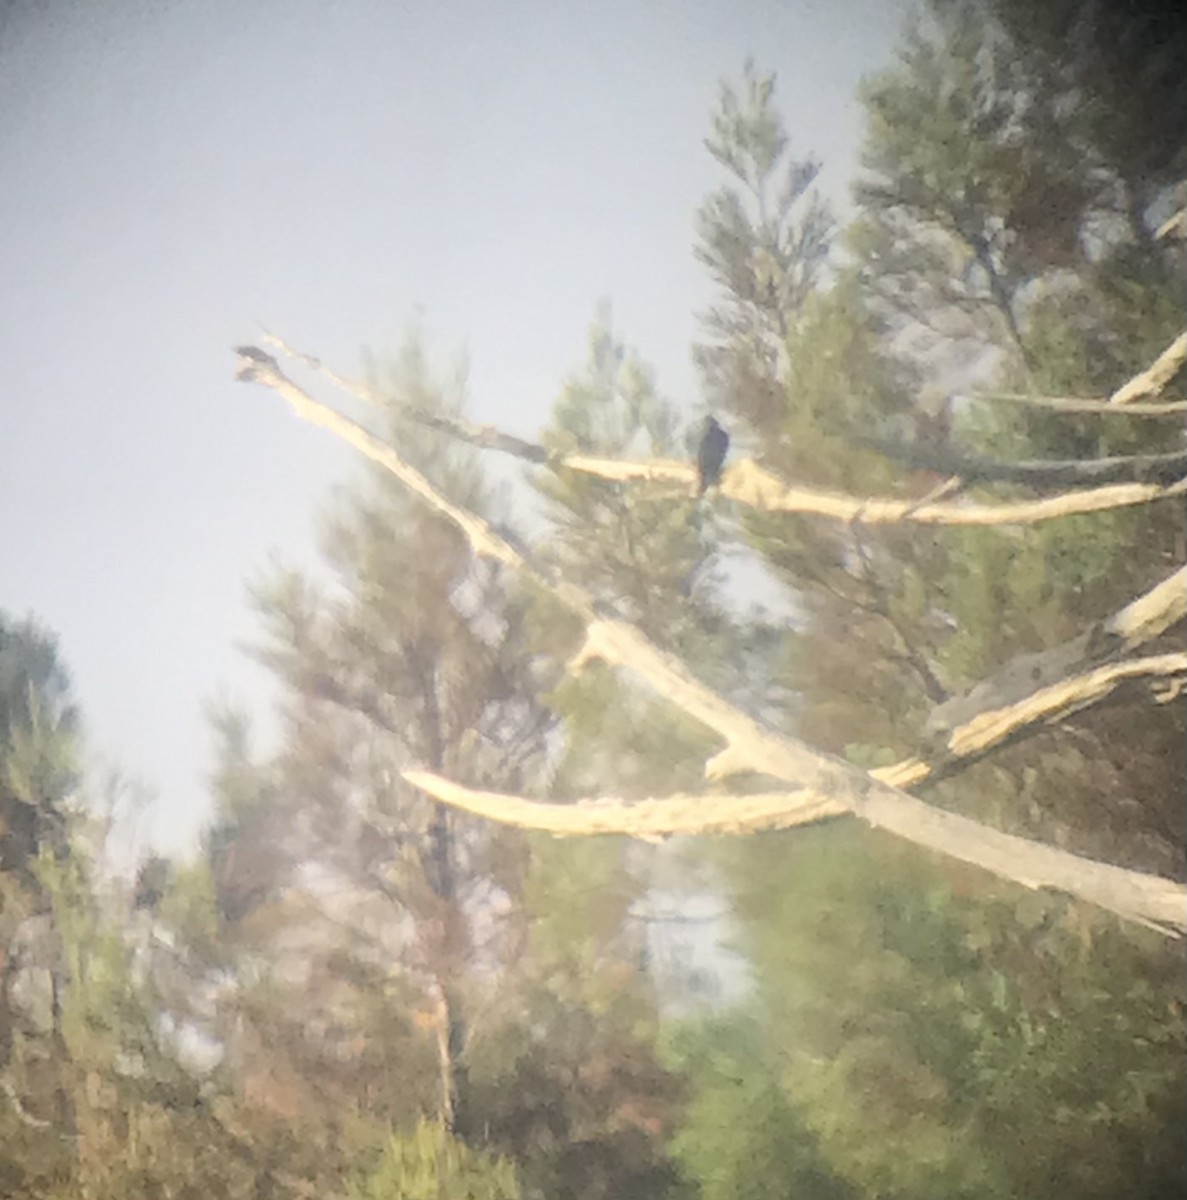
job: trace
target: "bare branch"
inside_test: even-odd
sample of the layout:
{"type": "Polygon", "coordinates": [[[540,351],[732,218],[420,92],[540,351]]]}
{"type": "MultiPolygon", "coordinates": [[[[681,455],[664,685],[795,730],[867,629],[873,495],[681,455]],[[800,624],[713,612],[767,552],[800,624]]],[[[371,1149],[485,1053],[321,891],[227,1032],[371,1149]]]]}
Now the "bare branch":
{"type": "Polygon", "coordinates": [[[977,392],[971,398],[979,400],[1001,401],[1071,413],[1155,417],[1170,416],[1187,413],[1187,401],[1141,402],[1128,403],[1120,407],[1105,400],[1071,397],[1034,396],[1022,393],[996,392],[977,392]]]}
{"type": "MultiPolygon", "coordinates": [[[[952,730],[947,739],[944,754],[926,761],[916,758],[873,771],[873,775],[900,788],[947,776],[973,763],[989,751],[1035,731],[1038,727],[1053,724],[1100,702],[1127,681],[1160,681],[1171,688],[1167,699],[1174,699],[1187,679],[1187,653],[1167,653],[1109,663],[1035,691],[1010,705],[978,711],[952,730]]],[[[1166,702],[1157,693],[1156,702],[1166,702]]]]}
{"type": "Polygon", "coordinates": [[[778,792],[741,795],[711,795],[679,794],[636,800],[602,797],[561,804],[471,789],[430,772],[413,770],[402,773],[406,780],[441,802],[498,823],[565,836],[615,834],[647,839],[677,835],[736,834],[797,826],[840,815],[847,811],[821,795],[809,803],[801,793],[778,792]]]}
{"type": "MultiPolygon", "coordinates": [[[[9,1099],[15,1114],[22,1123],[31,1128],[39,1130],[47,1130],[52,1128],[54,1123],[52,1121],[36,1117],[25,1108],[15,1089],[7,1078],[0,1076],[0,1088],[9,1099]]],[[[69,1137],[65,1133],[62,1137],[69,1137]]]]}
{"type": "Polygon", "coordinates": [[[1179,569],[1116,613],[1103,624],[1103,632],[1121,639],[1123,649],[1128,650],[1159,636],[1187,617],[1187,567],[1179,569]]]}
{"type": "Polygon", "coordinates": [[[1187,886],[1161,877],[1134,871],[1071,854],[1024,838],[999,832],[955,813],[932,807],[899,791],[877,791],[859,816],[871,825],[1033,889],[1051,889],[1085,899],[1117,915],[1156,930],[1181,936],[1187,931],[1187,886]]]}
{"type": "MultiPolygon", "coordinates": [[[[1086,899],[1118,915],[1164,933],[1182,934],[1187,928],[1187,887],[1169,880],[1095,861],[989,828],[956,813],[938,809],[890,788],[878,788],[858,815],[869,824],[1032,889],[1050,888],[1086,899]]],[[[728,798],[737,819],[731,824],[720,797],[675,796],[637,801],[597,799],[562,805],[531,801],[519,797],[472,790],[427,772],[409,771],[404,778],[439,801],[504,824],[572,836],[618,833],[653,836],[681,833],[730,832],[804,824],[836,815],[834,800],[809,790],[728,798]],[[696,826],[697,814],[714,824],[696,826]]]]}
{"type": "MultiPolygon", "coordinates": [[[[894,498],[859,498],[826,490],[791,486],[749,459],[728,466],[721,482],[721,492],[738,503],[764,511],[804,513],[843,521],[882,525],[912,522],[930,525],[977,526],[1035,523],[1070,515],[1138,505],[1187,494],[1187,479],[1165,486],[1149,483],[1111,485],[1032,500],[991,504],[963,501],[922,503],[894,498]]],[[[627,461],[583,455],[552,455],[544,447],[485,426],[407,406],[404,411],[415,420],[480,447],[494,449],[555,470],[570,469],[617,482],[672,483],[674,491],[686,496],[697,478],[693,464],[680,460],[627,461]]],[[[385,403],[384,399],[366,386],[343,378],[322,365],[317,359],[292,350],[280,339],[268,334],[268,341],[321,372],[341,387],[369,403],[385,403]]],[[[246,361],[237,378],[267,383],[253,354],[267,361],[276,379],[288,381],[273,358],[252,347],[240,347],[239,352],[246,361]]]]}
{"type": "Polygon", "coordinates": [[[936,707],[928,718],[929,731],[946,732],[970,725],[980,714],[1004,710],[1033,696],[1041,689],[1052,689],[1090,668],[1114,660],[1161,635],[1187,617],[1187,566],[1178,570],[1101,623],[1096,624],[1073,639],[1039,652],[1016,656],[992,676],[977,683],[972,689],[936,707]]]}
{"type": "Polygon", "coordinates": [[[1029,500],[988,504],[968,501],[923,504],[909,499],[874,499],[862,500],[843,494],[790,486],[750,461],[742,461],[725,470],[721,491],[737,502],[763,511],[809,513],[850,522],[883,525],[909,521],[932,525],[986,526],[1034,523],[1067,516],[1138,505],[1187,494],[1187,478],[1168,486],[1143,483],[1116,484],[1029,500]]]}
{"type": "MultiPolygon", "coordinates": [[[[591,596],[570,582],[549,576],[478,517],[447,499],[393,450],[352,421],[320,405],[284,376],[274,361],[259,350],[242,349],[238,378],[266,384],[286,399],[299,416],[332,431],[391,472],[462,531],[477,554],[493,558],[545,588],[587,624],[586,642],[571,664],[576,671],[595,658],[633,672],[671,702],[719,733],[728,744],[705,768],[711,778],[747,770],[767,774],[800,789],[791,794],[781,820],[790,824],[853,812],[868,823],[1030,887],[1049,887],[1085,898],[1125,918],[1166,930],[1182,932],[1187,926],[1187,889],[1168,881],[1095,862],[992,830],[955,814],[936,810],[848,763],[775,732],[721,698],[691,675],[680,661],[659,649],[627,622],[603,615],[591,596]]],[[[413,772],[418,784],[446,803],[456,802],[466,789],[441,796],[427,787],[433,777],[413,772]]],[[[497,805],[487,815],[498,820],[497,805]]],[[[535,811],[557,809],[545,804],[535,811]]]]}
{"type": "Polygon", "coordinates": [[[1154,234],[1154,240],[1160,240],[1173,237],[1183,240],[1187,240],[1187,208],[1183,208],[1173,214],[1157,228],[1154,234]]]}
{"type": "Polygon", "coordinates": [[[913,469],[922,469],[960,478],[967,483],[994,481],[1019,483],[1038,488],[1141,481],[1170,484],[1180,481],[1187,473],[1187,451],[1183,450],[1168,453],[1119,456],[1086,460],[1080,459],[1012,461],[988,459],[966,454],[954,447],[940,449],[904,441],[858,436],[854,443],[871,449],[913,469]]]}
{"type": "Polygon", "coordinates": [[[965,757],[1003,740],[1021,723],[1032,723],[1056,713],[1061,718],[1098,702],[1127,680],[1152,677],[1173,678],[1187,676],[1187,653],[1168,653],[1110,663],[1041,690],[1009,709],[983,712],[954,732],[948,745],[953,753],[965,757]]]}
{"type": "MultiPolygon", "coordinates": [[[[408,488],[457,525],[467,538],[476,554],[499,562],[514,569],[535,573],[509,541],[501,536],[484,520],[442,496],[424,476],[402,460],[396,451],[354,421],[320,404],[285,376],[274,359],[253,347],[239,347],[240,363],[236,372],[237,379],[270,387],[283,397],[302,419],[327,429],[400,479],[408,488]]],[[[546,587],[553,586],[553,582],[542,578],[537,581],[546,587]]]]}
{"type": "MultiPolygon", "coordinates": [[[[492,426],[475,423],[455,415],[445,415],[401,400],[399,410],[408,418],[481,448],[497,450],[535,463],[545,463],[554,457],[545,447],[503,432],[492,426]]],[[[323,375],[340,389],[376,407],[385,408],[390,399],[362,381],[353,380],[339,374],[314,357],[292,347],[279,336],[266,332],[262,336],[263,341],[323,375]]]]}
{"type": "Polygon", "coordinates": [[[1149,368],[1137,374],[1109,397],[1109,404],[1115,406],[1125,405],[1144,396],[1159,395],[1187,361],[1187,330],[1177,337],[1149,368]]]}

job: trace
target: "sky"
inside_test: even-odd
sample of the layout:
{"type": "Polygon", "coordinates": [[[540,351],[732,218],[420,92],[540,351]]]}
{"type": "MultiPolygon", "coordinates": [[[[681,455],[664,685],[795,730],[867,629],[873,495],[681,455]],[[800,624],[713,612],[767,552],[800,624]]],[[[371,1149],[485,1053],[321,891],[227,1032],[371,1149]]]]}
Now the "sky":
{"type": "Polygon", "coordinates": [[[797,153],[823,160],[822,188],[842,202],[859,155],[862,117],[854,93],[861,76],[889,64],[908,0],[633,0],[428,3],[238,0],[0,0],[0,611],[33,616],[56,634],[84,717],[92,762],[116,769],[151,801],[134,829],[137,846],[184,851],[209,817],[212,746],[205,706],[224,695],[265,713],[268,684],[241,649],[257,630],[245,588],[271,558],[313,564],[316,512],[356,468],[350,450],[291,416],[274,394],[233,381],[235,344],[257,340],[261,323],[346,374],[359,374],[364,353],[391,354],[415,318],[441,356],[467,354],[472,415],[530,437],[585,354],[586,334],[600,302],[611,304],[615,329],[655,367],[660,390],[694,407],[698,393],[689,350],[710,288],[692,253],[695,208],[723,178],[702,144],[720,80],[738,77],[747,56],[778,75],[777,99],[797,153]]]}

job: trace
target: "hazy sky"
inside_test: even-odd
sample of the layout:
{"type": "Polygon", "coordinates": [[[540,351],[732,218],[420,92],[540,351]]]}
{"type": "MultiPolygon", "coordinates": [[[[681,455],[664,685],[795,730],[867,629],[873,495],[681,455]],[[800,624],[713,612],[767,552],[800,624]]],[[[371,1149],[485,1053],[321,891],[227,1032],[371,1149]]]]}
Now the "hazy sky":
{"type": "Polygon", "coordinates": [[[653,363],[666,394],[696,400],[688,350],[708,287],[691,254],[694,209],[720,178],[702,143],[721,77],[737,77],[746,55],[779,74],[778,98],[797,152],[822,158],[826,190],[842,196],[854,167],[861,127],[853,91],[861,75],[888,64],[907,0],[703,0],[503,3],[254,1],[0,0],[0,610],[36,616],[57,633],[84,712],[91,749],[148,787],[157,798],[140,836],[171,849],[188,843],[207,815],[210,744],[202,706],[221,691],[259,703],[261,680],[236,646],[254,632],[244,584],[272,553],[306,563],[312,553],[313,515],[333,484],[349,477],[352,458],[325,433],[299,424],[269,392],[233,382],[233,344],[255,338],[259,321],[348,373],[359,370],[361,349],[390,352],[417,309],[436,348],[468,350],[473,414],[528,435],[539,427],[566,374],[582,362],[587,328],[600,300],[612,303],[616,330],[653,363]]]}

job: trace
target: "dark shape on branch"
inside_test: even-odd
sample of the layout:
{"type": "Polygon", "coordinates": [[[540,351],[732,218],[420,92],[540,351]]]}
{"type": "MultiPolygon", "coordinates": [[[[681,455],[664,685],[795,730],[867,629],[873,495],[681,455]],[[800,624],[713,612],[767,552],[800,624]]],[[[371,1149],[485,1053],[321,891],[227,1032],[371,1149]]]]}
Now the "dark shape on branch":
{"type": "Polygon", "coordinates": [[[703,495],[707,488],[720,482],[722,470],[729,446],[729,436],[713,416],[708,416],[705,420],[697,455],[698,483],[696,495],[703,495]]]}

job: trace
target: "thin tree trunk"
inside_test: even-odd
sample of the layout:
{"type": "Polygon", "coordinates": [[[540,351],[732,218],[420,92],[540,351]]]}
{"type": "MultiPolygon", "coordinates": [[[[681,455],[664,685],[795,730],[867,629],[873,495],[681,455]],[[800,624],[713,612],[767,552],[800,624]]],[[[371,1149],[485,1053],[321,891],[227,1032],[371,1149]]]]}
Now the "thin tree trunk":
{"type": "MultiPolygon", "coordinates": [[[[462,917],[455,859],[451,812],[447,806],[435,801],[429,832],[429,844],[426,874],[438,906],[438,945],[433,948],[434,967],[440,1002],[438,1041],[441,1119],[452,1134],[464,1139],[468,1130],[469,1089],[467,1072],[463,1062],[467,1033],[463,1004],[457,982],[463,959],[462,917]]],[[[427,758],[444,765],[444,743],[436,671],[430,667],[425,690],[425,725],[427,758]]]]}
{"type": "Polygon", "coordinates": [[[62,996],[64,991],[64,965],[61,960],[61,948],[59,944],[59,957],[51,972],[51,1005],[52,1027],[51,1038],[55,1062],[57,1080],[54,1092],[55,1117],[58,1130],[74,1145],[77,1134],[77,1116],[71,1091],[67,1081],[70,1065],[70,1055],[63,1028],[62,996]]]}

